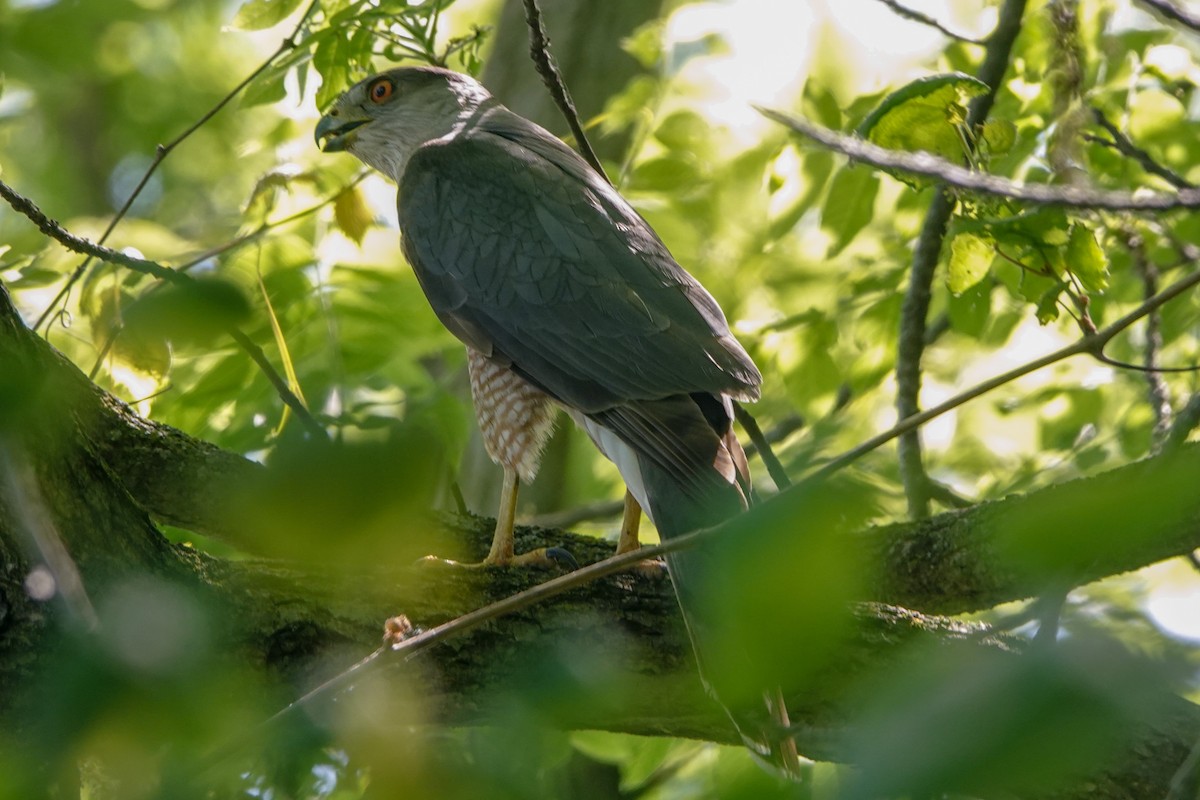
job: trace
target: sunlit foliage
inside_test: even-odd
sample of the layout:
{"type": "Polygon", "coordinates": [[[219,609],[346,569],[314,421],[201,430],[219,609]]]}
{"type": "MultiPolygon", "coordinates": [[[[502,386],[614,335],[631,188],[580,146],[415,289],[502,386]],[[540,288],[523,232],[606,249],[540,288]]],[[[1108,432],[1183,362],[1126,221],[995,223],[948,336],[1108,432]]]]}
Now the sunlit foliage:
{"type": "MultiPolygon", "coordinates": [[[[436,320],[398,249],[393,188],[348,157],[321,156],[311,140],[317,114],[351,83],[396,60],[533,73],[529,63],[488,63],[499,4],[446,0],[188,0],[0,0],[0,174],[73,232],[96,240],[132,196],[131,206],[106,241],[197,277],[188,289],[64,252],[15,213],[0,208],[0,278],[29,322],[98,384],[148,416],[274,467],[270,482],[229,502],[257,539],[254,552],[327,569],[338,580],[428,553],[435,509],[453,511],[459,485],[471,507],[487,512],[497,476],[478,468],[462,347],[436,320]],[[333,440],[315,445],[266,377],[226,333],[233,324],[257,344],[333,440]]],[[[532,709],[540,692],[564,704],[605,684],[568,683],[560,663],[529,662],[530,683],[497,700],[491,727],[430,727],[432,675],[372,675],[348,697],[277,724],[265,722],[293,697],[257,664],[241,663],[221,627],[231,610],[206,606],[186,584],[158,574],[104,591],[95,613],[108,633],[104,648],[85,630],[62,631],[52,670],[26,704],[37,721],[19,752],[0,730],[0,800],[24,800],[80,765],[84,797],[436,797],[921,797],[1055,791],[1107,762],[1121,731],[1162,715],[1165,692],[1195,693],[1197,653],[1146,611],[1160,580],[1195,581],[1170,567],[1077,589],[1055,568],[1066,550],[1095,547],[1100,558],[1128,546],[1143,516],[1176,512],[1178,476],[1109,518],[1115,533],[1071,529],[1098,506],[1091,498],[1002,532],[1010,549],[992,555],[1006,569],[1045,568],[1050,605],[1064,591],[1056,648],[1041,642],[1022,656],[974,642],[917,641],[891,663],[846,664],[846,642],[862,631],[854,602],[871,599],[876,576],[852,534],[909,513],[894,448],[879,449],[820,489],[753,516],[724,547],[710,594],[731,646],[726,693],[745,698],[771,682],[793,689],[846,672],[855,715],[827,721],[855,769],[815,763],[803,788],[780,784],[739,747],[605,732],[559,730],[532,709]]],[[[623,155],[604,166],[681,262],[712,291],[765,376],[764,399],[752,410],[766,431],[801,418],[774,448],[794,479],[895,422],[896,358],[915,247],[936,186],[848,161],[763,120],[748,134],[721,124],[701,69],[727,56],[721,32],[680,39],[680,20],[708,3],[674,2],[623,41],[595,41],[595,70],[616,58],[637,60],[639,75],[603,99],[604,113],[585,122],[594,138],[624,141],[623,155]]],[[[1001,86],[978,82],[984,47],[949,37],[881,82],[858,65],[875,57],[853,33],[823,21],[804,57],[776,59],[800,77],[773,105],[895,150],[924,150],[1019,182],[1165,193],[1200,182],[1200,41],[1120,0],[1031,2],[1001,86]],[[998,91],[986,123],[971,125],[966,109],[991,87],[998,91]]],[[[1035,206],[961,193],[941,242],[921,365],[924,407],[1106,325],[1197,267],[1200,215],[1190,211],[1148,215],[1035,206]]],[[[1096,474],[1149,455],[1191,429],[1175,420],[1198,388],[1195,372],[1149,374],[1122,365],[1186,367],[1200,363],[1200,308],[1193,290],[1111,343],[1103,361],[1081,356],[1004,386],[924,428],[924,464],[939,512],[1096,474]]],[[[524,516],[547,515],[621,497],[618,477],[577,431],[562,431],[541,484],[525,496],[524,516]]],[[[240,549],[173,528],[168,536],[213,556],[242,558],[240,549]]],[[[880,4],[863,6],[902,34],[917,27],[880,4]]],[[[723,10],[772,26],[772,15],[743,2],[723,10]]],[[[999,2],[981,0],[967,17],[995,20],[999,2]]],[[[1021,634],[1049,624],[1035,602],[1021,634]]],[[[617,521],[603,517],[583,529],[612,536],[617,521]]],[[[753,461],[763,497],[779,489],[753,461]]],[[[364,654],[346,642],[339,665],[364,654]]]]}

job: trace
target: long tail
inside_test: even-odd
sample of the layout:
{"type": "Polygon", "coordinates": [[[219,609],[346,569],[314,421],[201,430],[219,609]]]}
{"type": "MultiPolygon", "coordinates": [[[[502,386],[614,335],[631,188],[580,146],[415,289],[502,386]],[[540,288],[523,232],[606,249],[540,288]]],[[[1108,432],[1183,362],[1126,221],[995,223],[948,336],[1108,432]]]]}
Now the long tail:
{"type": "MultiPolygon", "coordinates": [[[[728,396],[700,393],[634,403],[579,419],[598,446],[618,467],[628,487],[665,539],[718,524],[749,507],[751,482],[745,454],[734,433],[732,401],[728,396]]],[[[705,617],[704,609],[711,606],[712,598],[702,598],[708,576],[721,568],[715,556],[699,547],[667,556],[670,572],[706,688],[720,703],[722,677],[708,667],[722,643],[720,634],[705,617]]],[[[748,747],[760,757],[794,777],[800,770],[794,741],[783,733],[790,724],[779,688],[764,690],[764,704],[758,712],[739,713],[723,705],[748,747]]],[[[723,648],[721,662],[728,665],[731,655],[723,648]]]]}

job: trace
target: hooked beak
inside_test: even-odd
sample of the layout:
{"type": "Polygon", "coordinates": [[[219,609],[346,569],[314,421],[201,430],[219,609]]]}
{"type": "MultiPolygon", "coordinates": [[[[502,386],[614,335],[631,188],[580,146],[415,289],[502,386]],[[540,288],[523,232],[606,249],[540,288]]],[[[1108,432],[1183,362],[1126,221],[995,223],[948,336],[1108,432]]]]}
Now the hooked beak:
{"type": "Polygon", "coordinates": [[[353,131],[370,121],[369,119],[346,119],[331,113],[324,116],[320,119],[315,129],[314,136],[319,148],[328,153],[344,151],[354,140],[353,131]]]}

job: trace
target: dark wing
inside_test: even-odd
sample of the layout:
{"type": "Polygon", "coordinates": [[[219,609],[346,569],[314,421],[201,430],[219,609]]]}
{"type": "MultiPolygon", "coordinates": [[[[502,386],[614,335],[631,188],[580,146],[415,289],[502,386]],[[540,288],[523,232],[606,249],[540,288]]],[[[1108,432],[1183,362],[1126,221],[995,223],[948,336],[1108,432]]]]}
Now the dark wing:
{"type": "Polygon", "coordinates": [[[399,215],[406,254],[439,318],[463,341],[515,370],[564,404],[589,414],[630,403],[696,392],[719,392],[745,398],[756,397],[761,379],[751,360],[729,332],[724,316],[709,294],[673,260],[661,241],[613,190],[579,172],[588,168],[547,133],[505,111],[508,130],[504,136],[482,128],[464,137],[424,145],[409,161],[400,184],[399,215]]]}

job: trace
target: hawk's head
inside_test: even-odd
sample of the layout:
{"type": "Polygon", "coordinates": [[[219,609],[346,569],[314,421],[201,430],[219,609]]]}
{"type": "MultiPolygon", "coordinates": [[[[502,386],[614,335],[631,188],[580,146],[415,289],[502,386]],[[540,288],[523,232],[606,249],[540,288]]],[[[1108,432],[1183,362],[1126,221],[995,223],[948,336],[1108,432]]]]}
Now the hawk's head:
{"type": "Polygon", "coordinates": [[[492,97],[479,83],[468,76],[444,69],[429,67],[409,67],[389,70],[360,82],[342,94],[316,126],[315,139],[325,152],[347,151],[369,165],[399,181],[409,157],[423,143],[451,134],[459,125],[470,124],[470,118],[492,97]]]}

